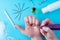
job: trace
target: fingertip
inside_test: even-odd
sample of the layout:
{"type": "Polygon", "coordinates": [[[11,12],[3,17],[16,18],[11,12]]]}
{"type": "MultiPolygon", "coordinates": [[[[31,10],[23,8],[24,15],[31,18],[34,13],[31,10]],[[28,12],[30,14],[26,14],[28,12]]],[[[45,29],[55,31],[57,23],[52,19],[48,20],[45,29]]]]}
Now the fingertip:
{"type": "Polygon", "coordinates": [[[44,20],[43,19],[41,26],[47,25],[47,22],[48,24],[50,20],[48,18],[44,20]]]}
{"type": "Polygon", "coordinates": [[[22,26],[16,25],[15,25],[18,30],[19,28],[19,32],[20,31],[24,34],[25,34],[25,30],[22,28],[20,27],[22,26]]]}
{"type": "Polygon", "coordinates": [[[29,22],[28,17],[28,16],[24,18],[25,24],[26,25],[28,25],[29,22]]]}
{"type": "Polygon", "coordinates": [[[32,16],[28,16],[29,22],[29,24],[32,24],[33,23],[32,19],[34,18],[32,16]]]}
{"type": "Polygon", "coordinates": [[[16,28],[20,27],[18,26],[20,25],[15,25],[16,28]]]}
{"type": "Polygon", "coordinates": [[[48,27],[43,27],[42,29],[47,32],[51,29],[48,27]]]}
{"type": "Polygon", "coordinates": [[[36,20],[35,16],[34,18],[33,16],[33,24],[35,24],[36,20]]]}
{"type": "Polygon", "coordinates": [[[43,20],[41,24],[41,26],[44,26],[45,24],[45,20],[43,20]]]}

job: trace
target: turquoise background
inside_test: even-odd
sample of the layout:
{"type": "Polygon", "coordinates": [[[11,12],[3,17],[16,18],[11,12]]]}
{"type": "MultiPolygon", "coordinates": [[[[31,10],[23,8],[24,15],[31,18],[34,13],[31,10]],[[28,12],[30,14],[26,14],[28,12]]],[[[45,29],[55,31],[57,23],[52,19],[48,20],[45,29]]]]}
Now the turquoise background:
{"type": "MultiPolygon", "coordinates": [[[[8,19],[6,17],[4,13],[5,8],[6,9],[9,15],[15,24],[18,24],[22,26],[22,28],[25,28],[24,21],[24,17],[29,16],[34,16],[41,22],[43,22],[41,21],[47,18],[48,18],[55,24],[60,24],[60,9],[56,10],[55,11],[44,14],[42,13],[41,9],[50,4],[57,1],[58,0],[48,0],[41,5],[38,4],[42,1],[44,0],[33,0],[34,4],[33,6],[32,2],[29,0],[0,0],[0,21],[3,21],[5,23],[7,34],[7,38],[8,36],[8,35],[14,38],[14,40],[32,40],[30,38],[22,34],[18,29],[14,29],[14,28],[10,23],[8,19]],[[11,9],[17,9],[15,6],[16,3],[18,6],[18,2],[21,6],[22,8],[22,4],[25,3],[25,4],[24,8],[29,7],[27,10],[21,12],[22,14],[21,18],[20,19],[19,21],[17,17],[15,20],[15,16],[17,15],[13,14],[15,12],[11,9]],[[34,6],[36,8],[36,13],[34,15],[31,11],[34,6]]],[[[60,30],[56,30],[55,33],[58,39],[60,39],[60,30]]],[[[6,38],[3,40],[9,40],[11,39],[6,39],[6,38]]],[[[11,40],[13,40],[12,38],[11,40]]]]}

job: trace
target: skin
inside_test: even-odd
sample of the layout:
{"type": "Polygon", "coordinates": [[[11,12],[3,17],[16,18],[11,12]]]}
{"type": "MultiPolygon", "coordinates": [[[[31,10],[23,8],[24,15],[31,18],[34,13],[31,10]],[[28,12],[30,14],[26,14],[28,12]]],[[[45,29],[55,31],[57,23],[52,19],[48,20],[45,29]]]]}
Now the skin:
{"type": "Polygon", "coordinates": [[[31,40],[42,40],[40,32],[40,24],[38,20],[34,17],[30,16],[24,18],[25,22],[25,29],[23,29],[18,25],[16,25],[16,29],[17,27],[23,34],[28,36],[31,37],[31,40]]]}
{"type": "Polygon", "coordinates": [[[20,30],[23,34],[29,37],[31,37],[31,40],[42,40],[41,35],[41,33],[44,37],[45,35],[46,40],[57,40],[57,39],[52,30],[47,27],[48,28],[44,27],[41,29],[40,26],[48,25],[49,24],[53,24],[49,19],[43,20],[42,24],[40,25],[39,21],[34,17],[32,16],[27,16],[29,17],[25,17],[24,22],[25,20],[25,29],[22,29],[21,26],[17,25],[16,24],[16,28],[20,30]]]}
{"type": "MultiPolygon", "coordinates": [[[[42,27],[44,28],[40,29],[41,34],[44,36],[45,36],[46,40],[57,40],[57,39],[54,33],[51,29],[47,27],[42,27]]],[[[42,23],[41,26],[45,26],[48,25],[53,24],[49,19],[45,19],[42,23]]]]}

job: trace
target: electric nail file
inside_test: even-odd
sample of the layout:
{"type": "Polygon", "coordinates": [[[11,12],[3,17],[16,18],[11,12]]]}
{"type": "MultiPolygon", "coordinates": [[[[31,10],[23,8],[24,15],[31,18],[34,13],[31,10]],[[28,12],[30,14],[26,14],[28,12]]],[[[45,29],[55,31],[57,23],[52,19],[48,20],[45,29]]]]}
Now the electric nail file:
{"type": "Polygon", "coordinates": [[[51,24],[53,25],[41,26],[40,28],[44,27],[48,27],[53,30],[60,30],[60,24],[51,24]]]}

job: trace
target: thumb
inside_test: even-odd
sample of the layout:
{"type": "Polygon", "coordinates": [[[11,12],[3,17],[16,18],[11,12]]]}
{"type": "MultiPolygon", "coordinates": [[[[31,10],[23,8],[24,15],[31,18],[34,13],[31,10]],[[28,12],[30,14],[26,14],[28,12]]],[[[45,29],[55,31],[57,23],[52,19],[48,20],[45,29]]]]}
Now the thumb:
{"type": "Polygon", "coordinates": [[[48,35],[46,34],[49,33],[50,33],[51,35],[52,31],[51,29],[47,27],[42,27],[44,28],[40,29],[41,34],[44,36],[48,35]]]}
{"type": "Polygon", "coordinates": [[[48,27],[44,27],[42,28],[45,32],[49,33],[52,33],[53,31],[48,27]]]}
{"type": "Polygon", "coordinates": [[[24,34],[26,34],[24,29],[20,28],[22,27],[18,25],[15,25],[17,29],[18,29],[24,34]]]}

